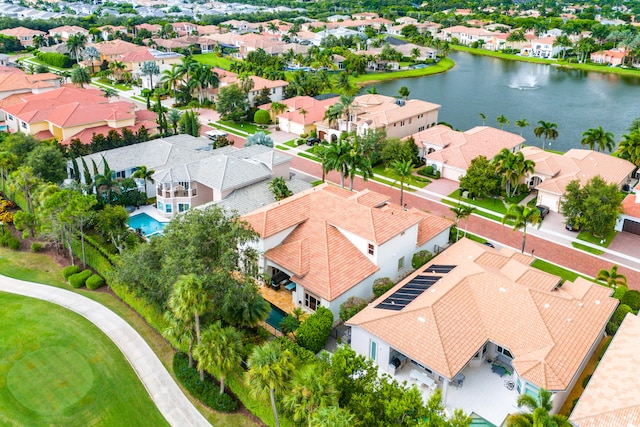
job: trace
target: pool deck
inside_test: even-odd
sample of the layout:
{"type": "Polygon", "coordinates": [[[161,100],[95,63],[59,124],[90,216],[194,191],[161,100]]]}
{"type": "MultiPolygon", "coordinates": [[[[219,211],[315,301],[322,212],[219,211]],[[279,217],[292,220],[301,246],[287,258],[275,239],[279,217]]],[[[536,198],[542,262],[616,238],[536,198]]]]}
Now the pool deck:
{"type": "Polygon", "coordinates": [[[277,291],[268,286],[261,285],[259,288],[263,298],[282,310],[289,315],[295,307],[293,303],[292,296],[292,292],[288,291],[283,288],[277,291]]]}
{"type": "Polygon", "coordinates": [[[158,213],[158,211],[154,205],[144,205],[139,208],[133,211],[130,215],[130,217],[144,213],[161,223],[168,223],[171,219],[166,218],[158,213]]]}

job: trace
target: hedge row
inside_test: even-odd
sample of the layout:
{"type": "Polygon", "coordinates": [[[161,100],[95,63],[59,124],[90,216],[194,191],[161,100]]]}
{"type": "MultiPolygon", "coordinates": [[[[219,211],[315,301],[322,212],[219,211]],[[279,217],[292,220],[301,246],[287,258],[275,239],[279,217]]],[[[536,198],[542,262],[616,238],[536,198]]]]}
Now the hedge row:
{"type": "Polygon", "coordinates": [[[201,381],[197,369],[188,367],[188,356],[183,353],[175,353],[173,361],[173,369],[177,378],[184,387],[195,397],[206,405],[218,411],[225,412],[234,412],[237,408],[237,401],[227,394],[219,394],[219,388],[207,373],[205,376],[205,381],[201,381]]]}
{"type": "MultiPolygon", "coordinates": [[[[93,246],[85,244],[85,251],[86,263],[96,271],[101,277],[109,277],[110,272],[113,270],[113,265],[97,250],[93,246]]],[[[75,239],[72,244],[72,248],[75,255],[80,258],[82,257],[82,249],[80,240],[75,239]]]]}
{"type": "Polygon", "coordinates": [[[110,264],[115,265],[116,261],[114,255],[105,250],[103,246],[90,235],[85,235],[85,243],[89,244],[101,254],[110,264]]]}
{"type": "Polygon", "coordinates": [[[91,290],[95,290],[103,286],[105,283],[104,279],[100,276],[96,274],[94,274],[86,280],[86,287],[91,290]]]}
{"type": "Polygon", "coordinates": [[[35,55],[38,59],[47,64],[59,68],[71,68],[73,64],[73,60],[69,56],[62,54],[51,52],[36,52],[35,55]]]}
{"type": "Polygon", "coordinates": [[[327,341],[334,321],[333,314],[330,310],[324,307],[319,307],[314,314],[313,314],[300,326],[296,332],[296,341],[299,345],[316,354],[325,347],[327,341]]]}
{"type": "Polygon", "coordinates": [[[68,279],[69,283],[72,287],[77,289],[80,288],[85,285],[85,284],[87,280],[92,274],[91,270],[84,270],[84,271],[71,275],[68,279]]]}

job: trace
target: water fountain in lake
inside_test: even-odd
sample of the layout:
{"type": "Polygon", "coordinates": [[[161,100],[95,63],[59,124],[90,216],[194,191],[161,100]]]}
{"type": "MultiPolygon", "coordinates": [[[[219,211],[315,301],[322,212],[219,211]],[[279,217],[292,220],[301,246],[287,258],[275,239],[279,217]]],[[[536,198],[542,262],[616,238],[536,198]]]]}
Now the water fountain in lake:
{"type": "Polygon", "coordinates": [[[519,75],[515,78],[514,78],[508,86],[511,88],[519,90],[536,90],[541,88],[541,86],[537,75],[531,75],[523,76],[519,75]]]}

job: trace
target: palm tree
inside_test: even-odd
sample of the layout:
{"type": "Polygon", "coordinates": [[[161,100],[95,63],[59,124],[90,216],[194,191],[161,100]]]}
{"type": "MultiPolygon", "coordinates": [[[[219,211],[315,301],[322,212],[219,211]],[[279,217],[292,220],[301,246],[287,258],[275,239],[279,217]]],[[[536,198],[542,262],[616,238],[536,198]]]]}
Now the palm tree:
{"type": "Polygon", "coordinates": [[[220,378],[220,394],[224,394],[224,381],[225,377],[238,371],[241,365],[243,349],[241,337],[238,331],[232,327],[227,327],[223,328],[220,321],[218,321],[210,326],[203,332],[200,343],[195,347],[194,356],[198,362],[198,368],[202,369],[220,378]]]}
{"type": "Polygon", "coordinates": [[[147,181],[151,182],[153,185],[154,181],[152,177],[155,172],[154,170],[150,170],[145,166],[140,166],[133,172],[132,177],[135,178],[141,179],[144,181],[145,185],[145,195],[146,193],[146,187],[147,181]]]}
{"type": "Polygon", "coordinates": [[[502,184],[505,188],[506,196],[511,197],[516,194],[520,180],[528,173],[533,173],[536,164],[531,160],[525,159],[523,153],[520,151],[514,153],[505,148],[500,151],[491,162],[496,165],[496,173],[502,176],[502,184]]]}
{"type": "Polygon", "coordinates": [[[168,325],[162,332],[163,337],[164,337],[179,349],[183,351],[186,346],[189,363],[189,368],[193,367],[193,351],[195,340],[195,332],[193,323],[193,319],[181,319],[175,316],[173,312],[169,310],[164,313],[165,321],[166,319],[168,325]]]}
{"type": "Polygon", "coordinates": [[[532,412],[523,412],[509,415],[506,421],[507,427],[573,427],[564,415],[550,415],[549,413],[553,406],[550,392],[545,389],[540,389],[537,398],[527,394],[521,394],[517,400],[518,407],[527,407],[532,412]]]}
{"type": "Polygon", "coordinates": [[[289,386],[289,390],[283,399],[283,406],[289,410],[293,415],[293,420],[297,422],[301,422],[305,419],[309,425],[313,414],[318,408],[337,406],[337,391],[331,379],[329,370],[325,369],[319,364],[309,364],[297,370],[289,386]]]}
{"type": "Polygon", "coordinates": [[[503,225],[508,221],[514,221],[513,230],[518,230],[522,229],[523,233],[521,252],[524,253],[526,242],[527,225],[536,225],[540,228],[542,221],[539,210],[535,207],[531,208],[525,205],[511,204],[508,209],[502,220],[503,225]]]}
{"type": "Polygon", "coordinates": [[[634,130],[627,134],[623,135],[618,147],[617,152],[621,158],[629,161],[637,166],[640,166],[640,130],[634,130]]]}
{"type": "Polygon", "coordinates": [[[166,69],[162,72],[162,76],[160,82],[165,90],[170,90],[174,99],[176,98],[176,92],[179,85],[182,80],[184,74],[182,72],[180,65],[176,64],[172,64],[171,69],[166,69]]]}
{"type": "Polygon", "coordinates": [[[565,59],[566,51],[569,48],[573,46],[573,43],[569,37],[565,34],[560,34],[553,43],[553,46],[556,47],[558,46],[562,48],[562,59],[565,59]]]}
{"type": "Polygon", "coordinates": [[[498,123],[500,128],[502,129],[504,125],[509,125],[510,123],[510,121],[503,115],[501,115],[496,118],[497,123],[498,123]]]}
{"type": "Polygon", "coordinates": [[[540,120],[538,123],[540,125],[534,129],[534,135],[539,138],[543,137],[544,139],[542,148],[544,149],[546,146],[547,139],[555,140],[558,137],[557,124],[540,120]]]}
{"type": "MultiPolygon", "coordinates": [[[[118,182],[113,172],[110,168],[106,160],[102,156],[104,167],[102,174],[95,174],[94,179],[98,198],[103,197],[103,195],[106,195],[106,203],[110,205],[112,200],[112,196],[113,190],[119,189],[118,182]]],[[[95,163],[94,168],[95,170],[95,163]]]]}
{"type": "Polygon", "coordinates": [[[412,176],[414,169],[412,160],[395,160],[391,162],[389,170],[397,179],[400,183],[400,205],[404,206],[403,202],[404,186],[407,179],[412,176]]]}
{"type": "Polygon", "coordinates": [[[467,233],[468,222],[468,218],[476,209],[475,207],[468,205],[458,205],[449,209],[455,214],[456,222],[456,242],[459,238],[459,229],[458,225],[460,220],[463,219],[465,220],[465,237],[467,233]]]}
{"type": "Polygon", "coordinates": [[[118,96],[118,92],[116,89],[109,87],[102,87],[101,90],[106,98],[109,98],[118,96]]]}
{"type": "Polygon", "coordinates": [[[93,74],[95,71],[94,67],[95,65],[95,61],[99,59],[100,58],[100,54],[97,48],[96,48],[92,46],[88,46],[90,47],[85,47],[83,51],[82,50],[82,55],[83,59],[92,61],[91,62],[91,70],[93,74]]]}
{"type": "Polygon", "coordinates": [[[144,76],[149,76],[149,89],[153,90],[154,87],[153,82],[153,76],[160,74],[160,70],[158,65],[153,61],[145,61],[140,69],[140,73],[144,76]]]}
{"type": "Polygon", "coordinates": [[[400,96],[405,98],[407,101],[410,94],[410,90],[405,86],[401,86],[398,92],[400,96]]]}
{"type": "Polygon", "coordinates": [[[66,43],[67,47],[72,54],[72,56],[76,59],[76,63],[78,63],[80,58],[79,52],[85,47],[87,42],[87,38],[85,34],[77,33],[79,34],[74,34],[69,37],[66,43]]]}
{"type": "Polygon", "coordinates": [[[176,135],[178,131],[178,125],[180,121],[182,114],[178,109],[174,108],[168,111],[167,119],[171,124],[172,127],[174,131],[174,135],[176,135]]]}
{"type": "Polygon", "coordinates": [[[523,119],[515,121],[515,125],[520,128],[520,136],[522,136],[522,129],[529,126],[530,124],[524,117],[523,119]]]}
{"type": "Polygon", "coordinates": [[[71,82],[79,87],[84,87],[84,84],[87,84],[91,82],[91,78],[86,68],[75,65],[71,73],[71,82]]]}
{"type": "Polygon", "coordinates": [[[344,94],[349,96],[353,95],[357,92],[357,88],[352,82],[350,77],[348,73],[343,72],[339,74],[337,82],[335,86],[338,90],[344,94]]]}
{"type": "Polygon", "coordinates": [[[596,127],[598,128],[591,128],[583,133],[583,139],[580,141],[582,146],[588,145],[590,150],[593,150],[596,145],[598,153],[602,150],[606,149],[611,152],[615,146],[614,137],[613,133],[609,132],[605,132],[601,126],[596,127]]]}
{"type": "Polygon", "coordinates": [[[113,60],[113,61],[109,63],[109,68],[113,73],[116,82],[120,82],[122,73],[126,68],[126,66],[122,62],[117,60],[113,60]]]}
{"type": "MultiPolygon", "coordinates": [[[[210,306],[210,301],[204,280],[194,274],[189,274],[180,276],[174,285],[173,289],[168,301],[169,307],[176,317],[184,321],[189,319],[193,319],[195,328],[197,345],[201,343],[200,330],[200,315],[207,312],[210,306]]],[[[200,369],[200,379],[204,380],[204,372],[200,369]]]]}
{"type": "Polygon", "coordinates": [[[599,271],[596,280],[604,281],[609,287],[615,288],[620,285],[627,286],[627,280],[625,275],[617,273],[618,267],[617,265],[613,265],[610,270],[603,269],[599,271]]]}
{"type": "Polygon", "coordinates": [[[219,83],[219,78],[217,73],[213,72],[209,65],[196,63],[197,65],[192,66],[189,73],[189,80],[187,86],[190,90],[197,89],[198,93],[198,99],[200,104],[204,103],[204,98],[205,90],[212,88],[218,87],[219,83]]]}
{"type": "Polygon", "coordinates": [[[482,126],[485,126],[486,119],[487,117],[484,113],[480,113],[479,116],[480,117],[482,122],[482,126]]]}
{"type": "Polygon", "coordinates": [[[338,427],[350,427],[354,425],[354,415],[347,410],[337,406],[325,407],[319,408],[313,415],[309,423],[309,427],[323,427],[327,426],[338,427]]]}
{"type": "Polygon", "coordinates": [[[324,152],[324,164],[323,168],[328,171],[335,170],[340,173],[340,182],[341,188],[344,188],[344,180],[349,174],[347,159],[349,155],[350,145],[345,141],[338,141],[327,146],[324,152]]]}
{"type": "Polygon", "coordinates": [[[295,369],[295,365],[292,360],[294,356],[289,350],[285,350],[278,341],[271,341],[263,345],[255,347],[248,361],[248,370],[246,376],[246,382],[251,394],[255,397],[261,397],[268,393],[270,399],[275,420],[275,426],[280,426],[276,404],[275,395],[276,391],[284,388],[289,381],[295,369]]]}

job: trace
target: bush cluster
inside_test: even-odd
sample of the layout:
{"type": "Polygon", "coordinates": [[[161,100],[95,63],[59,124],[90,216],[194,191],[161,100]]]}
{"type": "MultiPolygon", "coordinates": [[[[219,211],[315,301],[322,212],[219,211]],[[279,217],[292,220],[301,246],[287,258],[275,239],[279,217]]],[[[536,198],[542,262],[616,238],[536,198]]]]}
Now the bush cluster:
{"type": "Polygon", "coordinates": [[[96,274],[92,274],[86,281],[86,287],[91,290],[94,290],[99,288],[103,286],[105,283],[104,279],[100,276],[96,274]]]}
{"type": "Polygon", "coordinates": [[[384,294],[394,286],[394,282],[388,277],[382,277],[384,278],[379,278],[374,281],[373,288],[373,293],[376,299],[377,298],[384,294]]]}
{"type": "Polygon", "coordinates": [[[433,166],[429,165],[417,170],[417,173],[420,175],[438,179],[442,176],[439,170],[434,170],[433,166]]]}
{"type": "Polygon", "coordinates": [[[356,314],[367,306],[367,301],[359,297],[352,296],[340,305],[339,317],[344,321],[348,320],[356,314]]]}
{"type": "Polygon", "coordinates": [[[73,62],[69,56],[62,54],[50,52],[36,52],[35,56],[40,60],[45,63],[52,66],[60,68],[69,68],[72,66],[73,62]]]}
{"type": "Polygon", "coordinates": [[[209,375],[205,373],[205,381],[201,381],[197,369],[188,367],[188,356],[183,353],[178,353],[174,356],[173,363],[173,369],[176,376],[180,382],[192,395],[211,408],[218,411],[225,412],[234,412],[237,408],[237,401],[232,397],[226,393],[222,394],[219,393],[219,388],[209,375]]]}
{"type": "Polygon", "coordinates": [[[316,358],[315,354],[292,341],[284,337],[280,337],[275,340],[279,341],[283,349],[288,350],[295,356],[296,360],[300,362],[301,366],[317,362],[318,359],[316,358]]]}
{"type": "Polygon", "coordinates": [[[434,254],[427,250],[422,250],[415,253],[412,258],[412,267],[415,269],[421,267],[431,260],[434,256],[434,254]]]}
{"type": "Polygon", "coordinates": [[[629,306],[633,312],[640,310],[640,291],[634,290],[629,290],[624,293],[621,299],[621,304],[625,304],[629,306]]]}
{"type": "Polygon", "coordinates": [[[3,233],[5,234],[0,235],[0,246],[7,247],[13,250],[18,250],[20,247],[20,240],[12,235],[11,233],[7,232],[3,233]]]}
{"type": "Polygon", "coordinates": [[[42,243],[38,242],[33,242],[31,245],[31,251],[35,253],[40,252],[43,248],[44,247],[42,243]]]}
{"type": "Polygon", "coordinates": [[[299,345],[316,354],[325,347],[328,338],[333,324],[333,313],[328,309],[324,307],[318,307],[315,313],[310,316],[298,329],[296,332],[296,341],[299,345]]]}
{"type": "Polygon", "coordinates": [[[80,272],[80,270],[79,266],[75,265],[65,267],[62,271],[62,274],[64,278],[64,279],[68,280],[70,276],[76,274],[80,272]]]}
{"type": "Polygon", "coordinates": [[[74,288],[79,288],[85,285],[85,284],[87,280],[92,274],[93,273],[89,270],[84,270],[84,271],[71,275],[68,279],[70,285],[74,288]]]}

